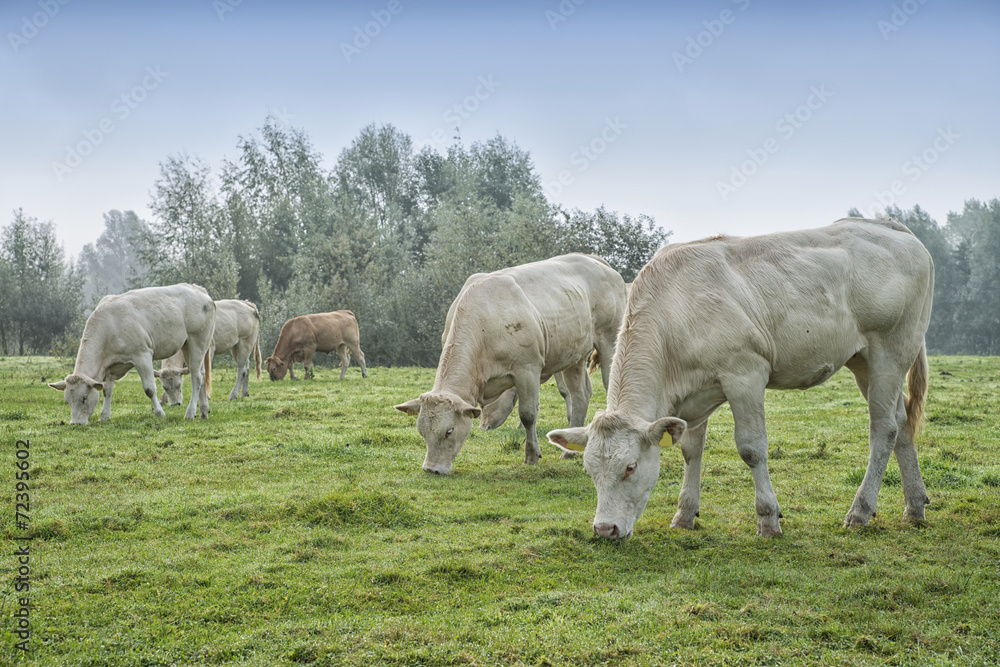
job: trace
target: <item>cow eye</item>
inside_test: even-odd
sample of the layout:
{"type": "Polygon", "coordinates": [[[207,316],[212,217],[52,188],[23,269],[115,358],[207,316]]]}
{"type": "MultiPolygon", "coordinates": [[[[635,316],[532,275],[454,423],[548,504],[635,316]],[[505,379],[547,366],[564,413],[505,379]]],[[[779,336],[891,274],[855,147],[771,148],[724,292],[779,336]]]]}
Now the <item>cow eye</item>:
{"type": "Polygon", "coordinates": [[[449,428],[446,432],[445,437],[450,437],[454,431],[454,428],[449,428]]]}
{"type": "Polygon", "coordinates": [[[625,471],[625,479],[627,479],[630,475],[634,473],[637,467],[637,463],[633,462],[628,464],[625,471]]]}

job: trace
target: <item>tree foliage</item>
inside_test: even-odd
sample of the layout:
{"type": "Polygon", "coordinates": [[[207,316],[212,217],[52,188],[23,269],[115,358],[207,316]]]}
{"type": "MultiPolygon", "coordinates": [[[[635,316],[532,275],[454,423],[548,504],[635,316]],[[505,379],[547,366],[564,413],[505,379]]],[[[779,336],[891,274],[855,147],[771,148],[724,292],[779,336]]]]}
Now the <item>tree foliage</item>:
{"type": "Polygon", "coordinates": [[[40,223],[17,209],[11,224],[3,228],[0,238],[0,345],[5,353],[44,353],[71,328],[79,325],[79,305],[82,299],[82,280],[74,267],[65,265],[63,248],[58,244],[52,223],[40,223]]]}
{"type": "MultiPolygon", "coordinates": [[[[147,224],[130,211],[106,213],[104,233],[81,253],[78,268],[66,267],[49,225],[41,225],[16,211],[14,224],[4,229],[0,266],[0,343],[28,351],[42,351],[63,333],[55,323],[72,323],[78,333],[84,309],[104,294],[142,286],[186,281],[203,285],[216,299],[238,297],[257,302],[262,316],[262,348],[269,352],[287,318],[311,312],[351,309],[359,319],[364,350],[372,365],[434,365],[440,352],[440,339],[447,309],[471,273],[488,272],[573,251],[604,257],[629,282],[671,235],[647,216],[622,214],[605,209],[564,211],[546,200],[529,153],[501,135],[466,146],[457,142],[441,153],[427,146],[417,152],[410,137],[391,125],[367,125],[329,168],[304,131],[288,126],[269,116],[255,133],[237,138],[235,158],[223,161],[216,177],[204,162],[181,154],[166,157],[151,191],[152,221],[147,224]]],[[[885,211],[910,227],[929,249],[936,266],[935,303],[927,339],[930,350],[945,353],[1000,354],[1000,203],[971,201],[942,227],[922,209],[885,211]]]]}

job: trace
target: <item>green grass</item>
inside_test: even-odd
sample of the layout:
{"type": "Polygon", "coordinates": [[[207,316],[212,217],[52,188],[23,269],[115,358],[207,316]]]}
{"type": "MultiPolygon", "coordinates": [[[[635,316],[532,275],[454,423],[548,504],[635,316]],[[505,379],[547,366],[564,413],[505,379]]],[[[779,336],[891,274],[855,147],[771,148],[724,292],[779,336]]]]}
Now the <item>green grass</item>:
{"type": "MultiPolygon", "coordinates": [[[[213,408],[208,421],[184,422],[182,405],[155,419],[134,372],[117,385],[110,422],[70,427],[68,406],[45,383],[70,372],[72,359],[0,358],[1,473],[0,478],[0,664],[71,665],[799,665],[993,665],[1000,658],[1000,358],[933,357],[925,430],[917,443],[930,500],[924,526],[905,522],[898,470],[892,461],[871,527],[850,531],[841,527],[867,460],[867,419],[864,404],[846,371],[808,392],[768,393],[771,476],[784,514],[782,539],[757,538],[752,481],[732,442],[732,418],[725,407],[712,419],[704,463],[701,516],[694,532],[669,529],[683,470],[679,447],[664,451],[660,480],[631,540],[618,544],[592,537],[595,490],[579,460],[559,460],[557,448],[544,444],[540,466],[523,465],[523,438],[513,417],[496,432],[473,431],[448,478],[426,475],[420,468],[425,448],[412,420],[391,407],[431,388],[434,369],[374,369],[364,381],[355,366],[343,382],[335,369],[318,368],[313,381],[252,382],[250,399],[224,401],[236,378],[231,367],[216,368],[213,408]],[[14,649],[14,511],[15,440],[31,440],[31,637],[28,657],[14,649]]],[[[544,387],[539,432],[563,426],[565,409],[553,384],[544,387]]],[[[598,380],[590,414],[605,401],[598,380]]]]}

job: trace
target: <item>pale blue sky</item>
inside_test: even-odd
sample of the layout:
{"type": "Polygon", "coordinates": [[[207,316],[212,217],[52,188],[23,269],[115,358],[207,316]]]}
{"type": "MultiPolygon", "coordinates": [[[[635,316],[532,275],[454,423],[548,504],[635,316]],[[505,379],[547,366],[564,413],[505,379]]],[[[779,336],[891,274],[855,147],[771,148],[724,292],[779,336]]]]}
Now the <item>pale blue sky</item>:
{"type": "Polygon", "coordinates": [[[237,137],[259,128],[268,112],[289,115],[291,124],[306,131],[330,167],[366,123],[391,123],[420,143],[453,135],[456,117],[465,143],[502,134],[530,152],[551,199],[565,206],[650,214],[680,242],[720,232],[743,235],[827,224],[854,206],[866,211],[889,199],[906,208],[919,203],[941,222],[968,198],[1000,197],[1000,3],[995,0],[811,1],[720,0],[698,3],[575,1],[454,2],[369,0],[347,3],[182,0],[178,2],[73,0],[5,0],[0,7],[0,224],[9,224],[14,207],[42,220],[52,220],[70,256],[102,232],[104,211],[133,209],[149,220],[148,199],[161,160],[183,150],[217,169],[224,157],[235,158],[237,137]],[[348,60],[341,47],[378,17],[392,19],[348,60]],[[68,165],[67,150],[82,145],[89,154],[68,165]]]}

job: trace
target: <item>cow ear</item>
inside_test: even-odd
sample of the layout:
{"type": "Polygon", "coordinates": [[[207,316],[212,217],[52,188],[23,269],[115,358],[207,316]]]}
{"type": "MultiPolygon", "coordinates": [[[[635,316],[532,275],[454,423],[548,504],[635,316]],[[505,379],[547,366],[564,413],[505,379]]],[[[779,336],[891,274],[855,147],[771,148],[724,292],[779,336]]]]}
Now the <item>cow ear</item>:
{"type": "Polygon", "coordinates": [[[421,403],[419,398],[394,406],[398,410],[407,414],[407,415],[414,416],[419,414],[421,407],[421,403]]]}
{"type": "Polygon", "coordinates": [[[464,408],[462,412],[463,416],[470,418],[478,418],[481,414],[481,409],[474,407],[469,406],[469,407],[464,408]]]}
{"type": "Polygon", "coordinates": [[[181,369],[180,374],[183,375],[188,375],[190,372],[189,368],[185,367],[181,369]]]}
{"type": "Polygon", "coordinates": [[[67,381],[60,381],[53,383],[49,383],[49,386],[57,390],[64,391],[67,386],[67,381]]]}
{"type": "Polygon", "coordinates": [[[154,369],[154,377],[156,378],[160,378],[161,376],[161,371],[156,369],[154,369]]]}
{"type": "Polygon", "coordinates": [[[658,443],[659,447],[665,447],[671,444],[676,444],[682,437],[687,427],[687,423],[681,419],[673,417],[666,417],[652,423],[647,430],[650,441],[658,443]]]}
{"type": "Polygon", "coordinates": [[[588,439],[587,427],[575,427],[550,431],[547,435],[549,441],[567,452],[584,452],[588,439]]]}

